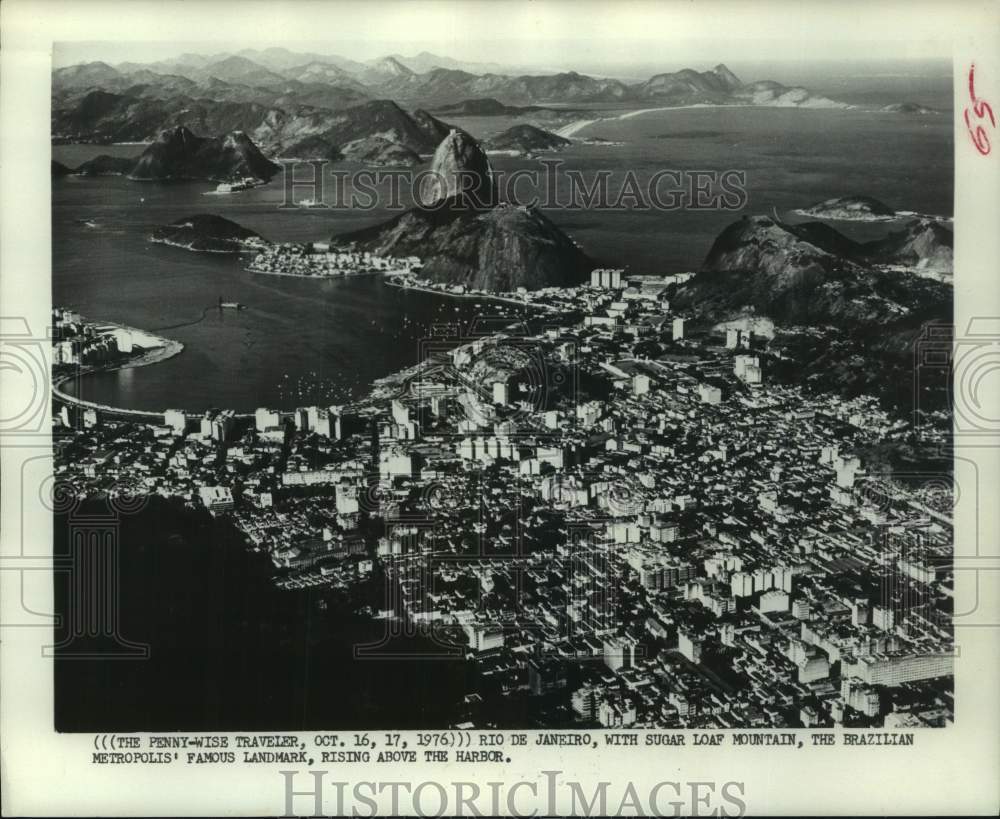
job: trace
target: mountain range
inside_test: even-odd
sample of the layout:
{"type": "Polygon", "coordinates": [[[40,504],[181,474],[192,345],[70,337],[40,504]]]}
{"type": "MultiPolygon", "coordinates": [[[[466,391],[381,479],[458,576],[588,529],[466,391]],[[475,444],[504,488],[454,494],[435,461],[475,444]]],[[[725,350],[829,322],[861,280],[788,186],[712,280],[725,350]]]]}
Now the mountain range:
{"type": "Polygon", "coordinates": [[[847,107],[812,93],[801,87],[788,87],[771,80],[745,84],[723,64],[703,73],[689,69],[655,75],[644,82],[629,84],[616,79],[584,75],[574,71],[543,74],[476,73],[456,66],[461,63],[425,54],[408,65],[398,56],[389,56],[364,64],[307,54],[300,55],[301,62],[285,59],[264,64],[241,54],[206,61],[189,59],[145,64],[128,63],[115,68],[101,61],[61,68],[53,72],[53,96],[58,103],[72,102],[81,90],[99,89],[122,93],[143,85],[143,93],[162,97],[172,95],[274,104],[279,100],[316,106],[325,101],[330,108],[363,98],[390,98],[422,105],[449,104],[458,99],[493,98],[506,104],[667,101],[672,104],[729,103],[847,107]]]}
{"type": "MultiPolygon", "coordinates": [[[[164,129],[182,124],[198,132],[217,134],[244,129],[267,151],[278,151],[323,131],[332,112],[363,113],[364,104],[390,99],[414,109],[427,108],[442,115],[529,115],[533,122],[559,121],[575,114],[567,105],[601,102],[668,105],[725,104],[809,107],[847,107],[803,88],[765,80],[746,84],[722,63],[703,73],[689,69],[655,75],[644,82],[629,84],[613,78],[587,76],[573,71],[547,74],[473,73],[456,61],[424,53],[409,61],[394,54],[365,64],[329,55],[292,52],[281,48],[214,56],[184,55],[175,59],[144,64],[91,62],[57,69],[52,74],[52,133],[55,141],[147,141],[164,129]],[[255,130],[272,121],[290,122],[290,133],[272,134],[255,130]]],[[[413,150],[414,144],[389,138],[413,150]]],[[[359,132],[354,138],[378,135],[359,132]]]]}
{"type": "Polygon", "coordinates": [[[450,128],[437,117],[503,116],[524,118],[517,131],[496,137],[490,149],[525,153],[559,147],[558,138],[544,134],[586,114],[580,107],[596,103],[677,106],[705,104],[839,108],[848,106],[798,87],[765,80],[746,84],[723,64],[702,72],[689,69],[655,75],[643,82],[629,84],[613,78],[588,76],[573,71],[543,74],[505,74],[494,66],[463,63],[424,52],[413,58],[392,55],[364,63],[332,55],[294,52],[280,47],[212,55],[187,54],[146,64],[92,62],[56,69],[52,76],[52,142],[153,142],[161,132],[181,126],[208,138],[243,131],[267,156],[303,159],[349,158],[366,164],[411,166],[435,149],[450,128]]]}

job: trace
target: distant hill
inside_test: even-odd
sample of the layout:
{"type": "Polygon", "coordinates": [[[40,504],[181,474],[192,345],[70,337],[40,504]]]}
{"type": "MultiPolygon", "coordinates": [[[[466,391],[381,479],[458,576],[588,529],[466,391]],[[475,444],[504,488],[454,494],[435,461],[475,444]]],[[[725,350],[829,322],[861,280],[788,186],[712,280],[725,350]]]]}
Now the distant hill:
{"type": "Polygon", "coordinates": [[[938,115],[942,112],[936,109],[912,102],[904,102],[886,105],[881,110],[888,113],[916,114],[921,115],[938,115]]]}
{"type": "Polygon", "coordinates": [[[209,138],[199,137],[183,126],[163,131],[154,143],[148,146],[139,158],[130,174],[130,178],[140,180],[160,180],[201,179],[221,181],[245,177],[253,177],[267,182],[281,167],[267,159],[244,132],[236,131],[223,137],[209,138]]]}
{"type": "Polygon", "coordinates": [[[552,151],[571,144],[570,140],[553,133],[529,124],[518,124],[490,138],[483,143],[488,150],[505,151],[514,151],[520,154],[526,154],[541,151],[552,151]]]}
{"type": "Polygon", "coordinates": [[[798,86],[790,87],[777,82],[764,80],[745,84],[722,63],[710,71],[698,72],[690,69],[655,75],[645,82],[633,87],[636,98],[675,105],[740,103],[767,106],[790,107],[849,107],[826,98],[812,95],[807,89],[798,86]]]}
{"type": "Polygon", "coordinates": [[[365,63],[353,60],[334,54],[323,54],[311,52],[295,52],[283,47],[270,47],[262,50],[254,49],[246,49],[239,51],[238,55],[254,61],[263,66],[277,72],[312,62],[318,62],[333,65],[355,75],[367,67],[365,63]]]}
{"type": "Polygon", "coordinates": [[[417,110],[412,115],[390,100],[376,100],[346,110],[329,118],[326,122],[327,127],[317,135],[333,145],[342,146],[359,140],[378,137],[387,142],[395,144],[415,154],[431,153],[449,132],[449,127],[426,112],[417,110]]]}
{"type": "Polygon", "coordinates": [[[268,87],[283,87],[288,83],[288,79],[280,74],[272,71],[245,57],[234,55],[207,65],[199,69],[193,69],[189,75],[197,79],[215,78],[227,82],[251,86],[268,87]]]}
{"type": "Polygon", "coordinates": [[[306,160],[336,160],[342,158],[341,150],[324,137],[319,135],[312,135],[284,147],[279,154],[283,158],[306,160]]]}
{"type": "Polygon", "coordinates": [[[333,64],[315,61],[285,69],[282,73],[285,77],[305,84],[314,83],[326,83],[348,88],[353,88],[362,92],[366,92],[365,87],[349,72],[333,64]]]}
{"type": "Polygon", "coordinates": [[[349,142],[342,146],[341,151],[344,158],[370,165],[382,167],[411,167],[421,163],[422,159],[419,154],[407,147],[381,136],[371,136],[349,142]]]}
{"type": "Polygon", "coordinates": [[[377,61],[357,75],[357,79],[366,86],[373,87],[384,85],[388,83],[395,83],[409,81],[418,74],[392,57],[386,57],[377,61]]]}
{"type": "Polygon", "coordinates": [[[930,264],[941,265],[950,251],[950,231],[937,224],[916,222],[882,240],[858,244],[827,225],[816,222],[792,225],[764,216],[748,216],[728,226],[715,240],[697,276],[681,287],[676,296],[677,303],[720,317],[751,310],[786,323],[808,325],[899,325],[912,327],[914,321],[928,316],[945,319],[950,298],[943,286],[915,276],[930,264]],[[911,273],[877,267],[886,264],[913,268],[911,273]]]}
{"type": "Polygon", "coordinates": [[[442,115],[465,116],[515,116],[527,110],[532,110],[528,107],[506,105],[495,98],[487,97],[488,98],[468,99],[434,108],[435,113],[442,115]]]}
{"type": "Polygon", "coordinates": [[[156,229],[150,237],[150,241],[181,247],[192,251],[209,252],[238,253],[263,242],[259,234],[221,216],[209,214],[198,214],[180,219],[170,224],[156,229]]]}
{"type": "Polygon", "coordinates": [[[137,161],[135,157],[119,157],[102,154],[84,162],[72,173],[85,176],[105,176],[128,175],[135,166],[137,161]]]}
{"type": "Polygon", "coordinates": [[[113,83],[121,78],[121,73],[106,63],[97,61],[57,69],[53,71],[52,81],[54,86],[72,88],[88,88],[101,87],[107,83],[113,83]]]}
{"type": "Polygon", "coordinates": [[[922,271],[952,274],[954,265],[953,260],[953,251],[954,239],[952,231],[934,219],[919,218],[910,222],[900,230],[891,232],[886,238],[863,244],[863,252],[867,258],[877,263],[903,265],[922,271]]]}

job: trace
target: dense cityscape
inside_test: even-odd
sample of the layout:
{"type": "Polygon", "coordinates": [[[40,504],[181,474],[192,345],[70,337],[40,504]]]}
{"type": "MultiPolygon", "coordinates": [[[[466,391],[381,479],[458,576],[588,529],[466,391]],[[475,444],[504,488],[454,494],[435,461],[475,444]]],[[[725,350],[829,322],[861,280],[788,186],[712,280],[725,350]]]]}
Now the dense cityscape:
{"type": "MultiPolygon", "coordinates": [[[[431,640],[443,656],[461,656],[475,669],[476,688],[465,693],[466,726],[496,724],[486,702],[529,697],[540,725],[698,728],[854,726],[939,727],[953,720],[951,489],[940,481],[901,481],[870,452],[914,440],[913,424],[866,395],[847,398],[777,377],[784,363],[770,331],[749,320],[708,327],[670,305],[670,292],[685,277],[629,276],[620,270],[596,269],[584,285],[502,294],[531,310],[497,328],[434,328],[409,369],[377,381],[369,395],[350,404],[283,409],[135,412],[58,399],[56,476],[84,497],[133,492],[175,499],[233,523],[250,548],[271,557],[275,583],[290,594],[313,586],[337,590],[393,634],[417,633],[431,640]]],[[[63,381],[86,368],[119,366],[148,353],[156,337],[96,322],[64,308],[53,310],[54,380],[63,381]]],[[[943,415],[939,429],[921,428],[922,440],[946,435],[943,415]]],[[[369,256],[363,264],[372,271],[393,268],[369,256]]],[[[403,286],[435,287],[410,273],[403,286]]]]}

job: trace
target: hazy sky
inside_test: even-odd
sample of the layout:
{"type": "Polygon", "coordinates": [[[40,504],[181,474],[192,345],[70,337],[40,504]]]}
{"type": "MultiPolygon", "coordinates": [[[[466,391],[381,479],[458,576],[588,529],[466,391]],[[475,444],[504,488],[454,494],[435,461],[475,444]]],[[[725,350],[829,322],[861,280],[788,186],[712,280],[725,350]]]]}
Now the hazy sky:
{"type": "Polygon", "coordinates": [[[547,69],[573,67],[583,70],[644,74],[651,68],[669,70],[688,65],[703,68],[724,60],[728,63],[795,62],[865,58],[892,60],[950,56],[950,33],[957,14],[946,14],[947,4],[911,0],[899,3],[847,0],[815,4],[801,0],[699,0],[695,2],[649,2],[570,0],[464,0],[460,2],[338,2],[231,0],[198,1],[74,0],[53,4],[61,11],[51,36],[59,43],[53,55],[57,66],[92,60],[148,62],[190,51],[209,53],[279,45],[364,60],[395,52],[411,55],[425,50],[459,59],[547,69]]]}

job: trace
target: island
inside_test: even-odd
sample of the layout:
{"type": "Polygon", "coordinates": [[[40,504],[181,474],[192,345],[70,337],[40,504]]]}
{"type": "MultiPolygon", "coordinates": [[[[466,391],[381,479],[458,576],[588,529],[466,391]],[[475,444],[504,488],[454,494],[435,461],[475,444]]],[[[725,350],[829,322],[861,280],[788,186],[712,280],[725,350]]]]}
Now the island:
{"type": "Polygon", "coordinates": [[[506,154],[524,156],[539,152],[554,151],[571,144],[571,140],[530,124],[518,124],[484,141],[483,146],[489,154],[506,154]]]}
{"type": "Polygon", "coordinates": [[[794,211],[798,215],[824,219],[844,221],[885,221],[894,219],[898,216],[896,211],[877,199],[867,196],[855,195],[828,199],[794,211]]]}
{"type": "Polygon", "coordinates": [[[257,233],[221,216],[209,214],[199,214],[182,218],[168,225],[156,229],[149,238],[150,242],[170,245],[197,252],[234,253],[248,252],[266,247],[268,243],[257,233]]]}

